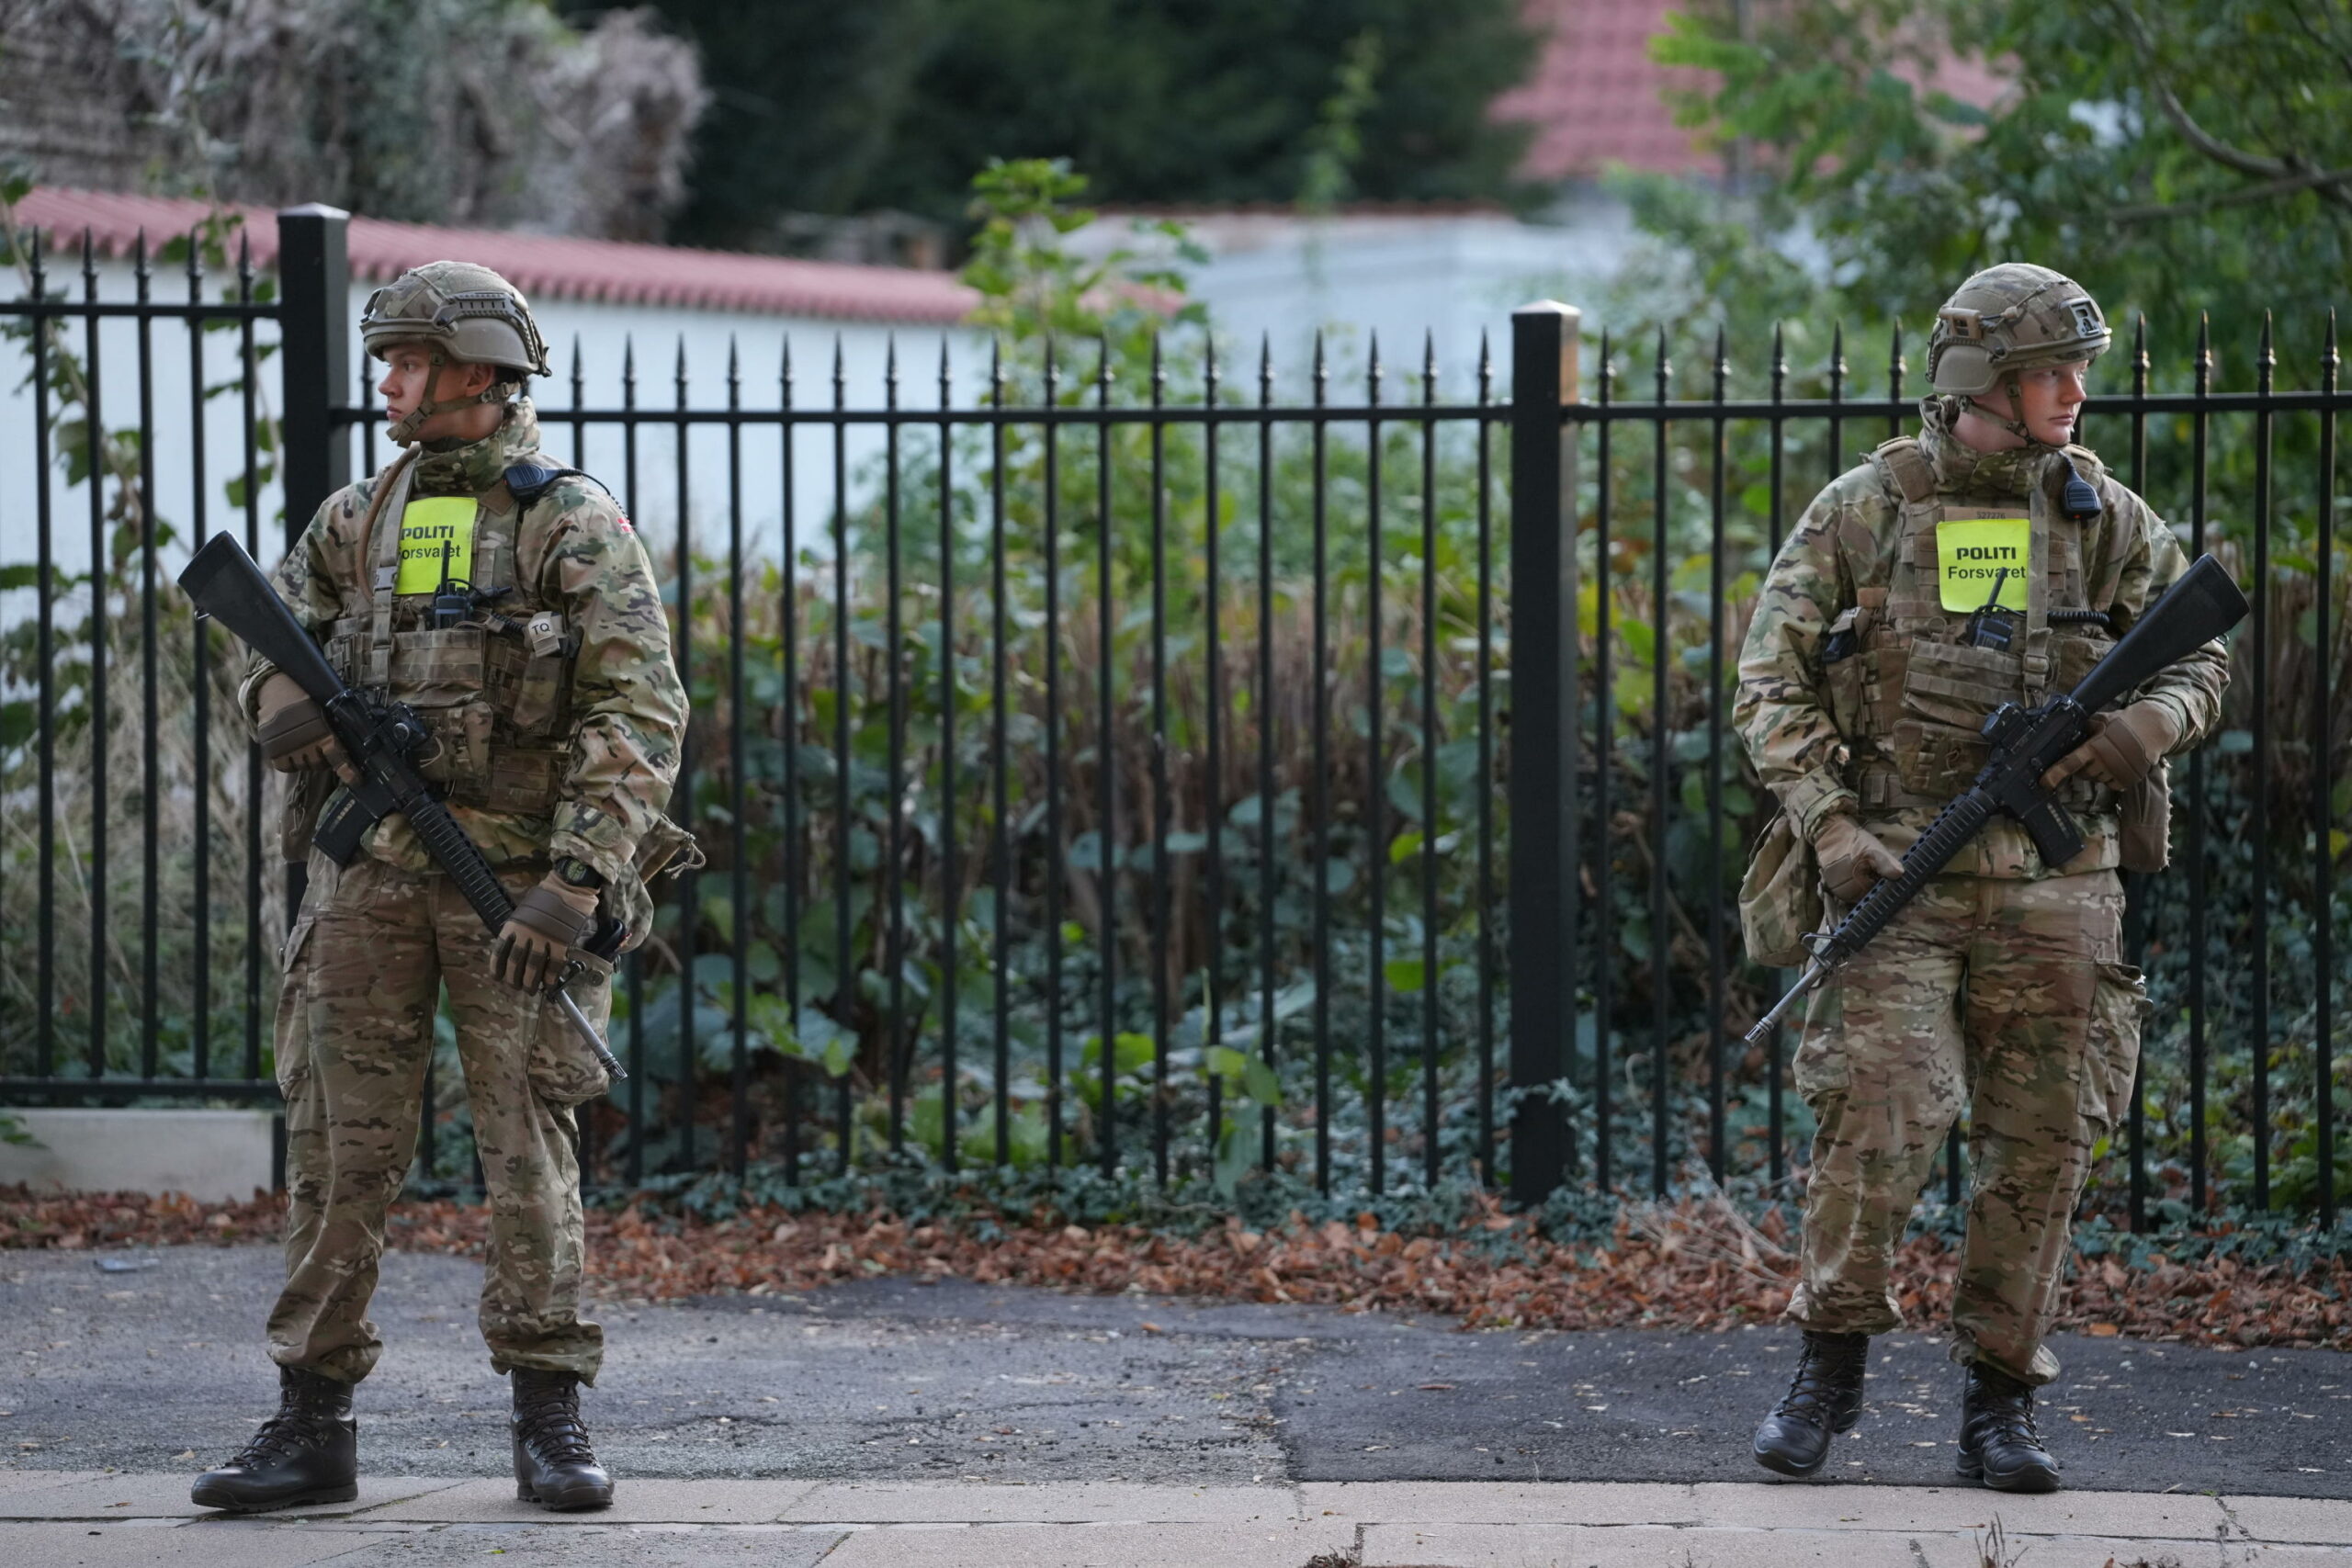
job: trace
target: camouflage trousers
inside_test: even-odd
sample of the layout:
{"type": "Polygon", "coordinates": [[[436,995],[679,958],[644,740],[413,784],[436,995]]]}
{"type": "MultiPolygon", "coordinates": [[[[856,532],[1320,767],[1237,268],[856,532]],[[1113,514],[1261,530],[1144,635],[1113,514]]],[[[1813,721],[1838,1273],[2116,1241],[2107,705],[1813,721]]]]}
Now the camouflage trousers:
{"type": "MultiPolygon", "coordinates": [[[[290,935],[276,1030],[277,1066],[287,1108],[287,1283],[267,1324],[274,1359],[356,1382],[375,1366],[382,1343],[367,1312],[378,1280],[388,1205],[401,1190],[417,1147],[424,1083],[442,989],[447,987],[491,1213],[479,1324],[498,1372],[522,1368],[570,1371],[593,1382],[602,1356],[602,1329],[579,1316],[583,1228],[572,1108],[605,1088],[605,1074],[555,1006],[502,985],[491,973],[492,938],[446,876],[405,872],[364,856],[341,870],[314,852],[303,911],[290,935]]],[[[578,983],[572,994],[600,1025],[610,1006],[606,984],[578,983]]],[[[537,870],[501,872],[512,896],[538,880],[537,870]]]]}
{"type": "Polygon", "coordinates": [[[2059,1364],[2044,1342],[2070,1244],[2072,1216],[2098,1147],[2125,1112],[2136,1066],[2144,987],[2138,971],[2119,963],[2122,891],[2113,871],[2029,881],[1951,875],[1937,878],[1872,943],[1812,998],[1793,1071],[1797,1088],[1818,1119],[1802,1230],[1801,1277],[1788,1316],[1808,1330],[1878,1334],[1902,1326],[1902,1311],[1888,1288],[1893,1254],[1950,1129],[1967,1109],[1970,1187],[1965,1241],[1952,1311],[1955,1360],[1982,1361],[2036,1386],[2055,1378],[2059,1364]]]}

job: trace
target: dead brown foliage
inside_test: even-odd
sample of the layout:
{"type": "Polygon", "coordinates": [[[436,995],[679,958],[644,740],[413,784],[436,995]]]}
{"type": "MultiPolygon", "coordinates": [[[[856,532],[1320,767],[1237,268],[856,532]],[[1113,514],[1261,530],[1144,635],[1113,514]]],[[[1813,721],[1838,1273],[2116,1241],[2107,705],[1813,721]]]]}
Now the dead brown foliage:
{"type": "MultiPolygon", "coordinates": [[[[1632,1205],[1606,1247],[1561,1244],[1531,1233],[1525,1221],[1491,1207],[1468,1233],[1407,1236],[1361,1214],[1353,1224],[1293,1222],[1261,1234],[1230,1224],[1192,1238],[1132,1227],[1033,1224],[1012,1217],[913,1226],[894,1216],[755,1210],[713,1224],[638,1206],[587,1216],[594,1288],[604,1296],[667,1300],[700,1295],[797,1293],[880,1274],[1040,1286],[1093,1293],[1204,1296],[1453,1316],[1469,1327],[1578,1329],[1640,1326],[1713,1332],[1777,1319],[1787,1303],[1793,1257],[1775,1218],[1754,1226],[1721,1198],[1672,1205],[1632,1205]]],[[[2352,1349],[2352,1267],[2305,1271],[2220,1259],[2131,1271],[2112,1260],[2082,1260],[2061,1309],[2061,1329],[2209,1345],[2304,1345],[2352,1349]]],[[[0,1247],[64,1248],[274,1240],[279,1224],[277,1200],[209,1205],[180,1198],[44,1197],[0,1188],[0,1247]]],[[[487,1226],[485,1209],[441,1201],[398,1205],[390,1220],[390,1245],[408,1250],[480,1256],[487,1226]]],[[[1947,1247],[1923,1238],[1901,1252],[1896,1293],[1912,1322],[1935,1325],[1947,1315],[1958,1259],[1947,1247]]]]}

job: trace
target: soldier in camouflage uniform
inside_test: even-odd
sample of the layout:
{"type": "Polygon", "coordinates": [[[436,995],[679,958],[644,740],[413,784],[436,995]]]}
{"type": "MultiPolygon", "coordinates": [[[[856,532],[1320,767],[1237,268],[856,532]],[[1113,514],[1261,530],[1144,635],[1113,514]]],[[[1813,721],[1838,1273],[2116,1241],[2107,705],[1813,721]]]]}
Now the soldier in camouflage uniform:
{"type": "Polygon", "coordinates": [[[494,939],[398,816],[371,828],[341,864],[311,838],[337,776],[355,777],[318,708],[289,678],[256,658],[241,689],[246,713],[271,765],[290,773],[285,848],[309,864],[308,894],[287,938],[275,1046],[288,1122],[288,1281],[268,1323],[283,1404],[244,1452],[195,1483],[197,1503],[249,1511],[356,1495],[352,1389],[374,1366],[381,1343],[367,1313],[384,1242],[386,1212],[414,1155],[435,1014],[447,989],[492,1216],[479,1322],[496,1371],[514,1379],[514,1454],[520,1496],[559,1508],[604,1506],[613,1493],[579,1419],[577,1386],[596,1377],[603,1334],[578,1311],[583,1239],[573,1108],[605,1090],[605,1074],[546,992],[569,959],[589,965],[573,994],[600,1028],[608,1010],[610,965],[577,950],[604,908],[640,937],[650,921],[645,880],[686,843],[664,817],[687,714],[655,578],[643,546],[611,497],[591,479],[544,458],[524,379],[548,371],[538,330],[521,294],[488,268],[442,261],[407,273],[371,299],[361,326],[367,347],[389,367],[381,388],[401,454],[385,472],[330,496],[275,574],[275,586],[346,682],[411,705],[431,734],[418,762],[515,899],[514,917],[494,939]]]}
{"type": "MultiPolygon", "coordinates": [[[[1969,1111],[1972,1189],[1953,1314],[1954,1358],[1965,1367],[1961,1472],[2002,1490],[2052,1490],[2058,1473],[2033,1425],[2031,1391],[2057,1375],[2045,1338],[2093,1149],[2116,1128],[2133,1082],[2145,988],[2121,959],[2120,870],[2160,870],[2165,856],[2166,760],[2198,742],[2216,721],[2227,665],[2218,642],[2155,677],[2045,778],[2083,829],[2087,847],[2065,865],[2043,864],[2019,824],[1999,817],[1872,942],[1812,997],[1793,1074],[1817,1120],[1792,1319],[1806,1332],[1796,1382],[1754,1438],[1758,1461],[1788,1475],[1812,1474],[1859,1415],[1869,1337],[1902,1325],[1888,1288],[1893,1253],[1947,1132],[1969,1111]]],[[[1814,856],[1831,922],[1866,893],[1987,760],[1979,725],[2001,703],[2032,704],[2071,688],[2188,564],[2168,526],[2072,438],[2087,365],[2110,341],[2098,305],[2075,284],[2047,268],[2010,263],[1972,276],[1938,314],[1920,434],[1889,442],[1820,493],[1772,563],[1742,651],[1735,718],[1761,777],[1814,856]],[[2061,506],[2067,479],[2079,473],[2097,492],[2098,514],[2078,524],[2061,506]]]]}

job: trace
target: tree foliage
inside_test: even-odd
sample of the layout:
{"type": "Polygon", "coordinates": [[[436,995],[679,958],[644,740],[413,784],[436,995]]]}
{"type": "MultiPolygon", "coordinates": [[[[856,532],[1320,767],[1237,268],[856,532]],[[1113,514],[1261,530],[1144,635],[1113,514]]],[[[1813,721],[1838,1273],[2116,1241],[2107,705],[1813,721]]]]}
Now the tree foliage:
{"type": "Polygon", "coordinates": [[[1864,316],[1917,318],[1967,273],[2002,258],[2034,258],[2077,275],[2120,320],[2143,310],[2163,341],[2186,343],[2200,311],[2211,311],[2218,344],[2251,346],[2265,308],[2310,328],[2335,300],[2352,250],[2352,7],[2335,0],[1793,0],[1742,41],[1728,20],[1696,8],[1676,16],[1652,50],[1660,62],[1712,72],[1714,84],[1680,98],[1682,123],[1748,141],[1761,154],[1760,231],[1809,232],[1828,253],[1836,291],[1864,316]],[[1945,91],[1954,60],[1990,62],[2006,81],[1988,107],[1945,91]]]}
{"type": "Polygon", "coordinates": [[[1308,186],[1331,99],[1346,99],[1354,145],[1347,196],[1370,199],[1509,198],[1526,129],[1490,122],[1486,106],[1532,68],[1537,49],[1516,0],[1460,0],[1443,6],[1394,0],[872,0],[859,7],[789,0],[753,8],[706,0],[657,0],[656,11],[699,44],[716,99],[697,135],[695,193],[675,236],[696,243],[762,243],[782,212],[848,213],[894,208],[951,223],[961,217],[973,164],[986,158],[1069,158],[1092,174],[1099,197],[1115,202],[1291,201],[1308,186]]]}

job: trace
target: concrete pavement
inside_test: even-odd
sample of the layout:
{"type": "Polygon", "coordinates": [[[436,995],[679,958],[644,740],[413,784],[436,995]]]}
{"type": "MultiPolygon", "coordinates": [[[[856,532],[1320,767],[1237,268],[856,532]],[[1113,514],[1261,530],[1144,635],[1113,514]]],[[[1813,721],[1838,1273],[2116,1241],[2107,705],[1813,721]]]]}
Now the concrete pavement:
{"type": "Polygon", "coordinates": [[[1875,1345],[1866,1414],[1817,1483],[1758,1481],[1744,1441],[1794,1358],[1787,1331],[1459,1334],[1449,1323],[1343,1311],[879,1280],[792,1296],[599,1305],[611,1352],[585,1413],[623,1491],[612,1515],[557,1520],[516,1504],[506,1481],[505,1387],[491,1375],[471,1319],[479,1266],[448,1256],[389,1256],[375,1308],[388,1352],[357,1397],[366,1489],[357,1505],[307,1520],[196,1518],[187,1479],[235,1450],[273,1404],[275,1380],[258,1338],[279,1265],[274,1247],[232,1247],[121,1254],[0,1252],[0,1563],[415,1564],[809,1563],[864,1568],[979,1563],[1402,1568],[1526,1564],[1531,1568],[1724,1568],[1823,1562],[1842,1568],[1983,1568],[1977,1540],[1999,1520],[2019,1568],[2352,1562],[2352,1362],[2327,1351],[2224,1351],[2070,1337],[2042,1416],[2075,1490],[2048,1498],[2000,1498],[1951,1478],[1958,1376],[1930,1335],[1891,1335],[1875,1345]]]}
{"type": "Polygon", "coordinates": [[[144,1564],[252,1568],[331,1562],[341,1568],[413,1568],[496,1558],[503,1568],[600,1564],[756,1564],[795,1568],[1981,1568],[1989,1561],[2018,1568],[2269,1565],[2338,1568],[2352,1557],[2352,1501],[2077,1493],[2003,1498],[1975,1489],[1736,1483],[1319,1483],[1233,1487],[1069,1482],[1016,1485],[917,1482],[628,1481],[609,1514],[555,1518],[515,1502],[506,1482],[418,1477],[370,1481],[356,1503],[292,1517],[244,1520],[194,1517],[184,1476],[17,1472],[0,1484],[0,1562],[74,1568],[144,1564]],[[1996,1523],[2004,1544],[1986,1555],[1996,1523]]]}

